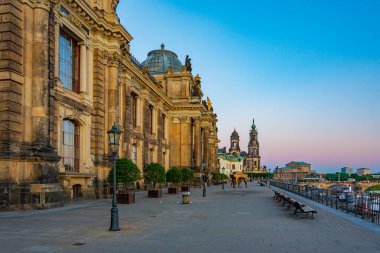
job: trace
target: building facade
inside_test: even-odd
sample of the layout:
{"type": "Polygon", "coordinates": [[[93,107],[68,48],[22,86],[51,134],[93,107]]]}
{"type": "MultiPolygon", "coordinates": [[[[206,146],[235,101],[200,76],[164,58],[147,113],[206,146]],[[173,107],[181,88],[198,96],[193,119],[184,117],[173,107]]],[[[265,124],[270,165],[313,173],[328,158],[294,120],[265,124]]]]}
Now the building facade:
{"type": "Polygon", "coordinates": [[[167,169],[173,166],[193,169],[199,179],[201,169],[210,172],[217,171],[218,165],[216,152],[218,140],[216,124],[217,120],[210,99],[202,100],[201,77],[192,75],[189,57],[183,65],[173,52],[164,49],[158,50],[168,58],[168,66],[157,58],[159,72],[148,64],[141,64],[131,55],[129,43],[133,38],[120,23],[116,11],[118,0],[97,1],[93,0],[16,0],[3,2],[0,7],[2,20],[1,40],[0,91],[1,118],[0,129],[0,193],[0,202],[7,208],[51,207],[62,204],[63,200],[80,197],[97,198],[108,198],[109,188],[106,178],[110,168],[110,154],[106,132],[115,124],[123,131],[120,142],[119,157],[127,157],[137,164],[141,171],[151,162],[159,162],[167,169]]]}
{"type": "Polygon", "coordinates": [[[274,172],[274,179],[277,180],[296,181],[299,179],[303,179],[308,175],[311,173],[310,164],[303,162],[293,161],[289,163],[284,167],[279,168],[277,167],[274,172]]]}
{"type": "Polygon", "coordinates": [[[243,172],[243,162],[244,158],[239,156],[239,157],[229,154],[222,153],[218,153],[219,165],[219,172],[228,176],[229,176],[234,172],[243,172]]]}
{"type": "Polygon", "coordinates": [[[346,173],[350,175],[351,174],[352,174],[353,169],[349,167],[344,167],[342,168],[341,169],[341,173],[346,173]]]}
{"type": "Polygon", "coordinates": [[[360,176],[367,175],[371,174],[371,169],[367,168],[361,168],[357,169],[357,175],[360,176]]]}
{"type": "Polygon", "coordinates": [[[266,173],[266,167],[261,167],[260,147],[258,139],[258,132],[253,118],[253,122],[251,126],[250,133],[250,139],[248,145],[248,153],[246,157],[246,166],[245,171],[251,173],[266,173]]]}

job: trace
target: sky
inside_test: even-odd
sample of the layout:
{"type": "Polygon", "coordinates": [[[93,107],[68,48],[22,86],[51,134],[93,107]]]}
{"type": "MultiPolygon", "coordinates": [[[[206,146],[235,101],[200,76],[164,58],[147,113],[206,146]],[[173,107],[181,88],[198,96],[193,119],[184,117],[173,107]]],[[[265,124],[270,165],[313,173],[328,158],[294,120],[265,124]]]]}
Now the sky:
{"type": "Polygon", "coordinates": [[[183,64],[186,56],[190,56],[194,75],[199,74],[202,79],[202,90],[211,100],[218,117],[218,128],[219,146],[229,148],[229,138],[234,129],[240,134],[240,149],[248,151],[249,131],[254,117],[260,144],[261,163],[269,168],[280,167],[291,161],[306,161],[318,172],[335,172],[345,165],[354,169],[365,167],[375,172],[380,171],[380,17],[380,1],[374,0],[361,1],[345,0],[328,1],[322,0],[261,1],[249,0],[222,1],[216,0],[121,0],[117,9],[121,23],[133,37],[131,44],[131,53],[142,62],[149,51],[159,48],[163,42],[167,49],[175,52],[183,64]]]}

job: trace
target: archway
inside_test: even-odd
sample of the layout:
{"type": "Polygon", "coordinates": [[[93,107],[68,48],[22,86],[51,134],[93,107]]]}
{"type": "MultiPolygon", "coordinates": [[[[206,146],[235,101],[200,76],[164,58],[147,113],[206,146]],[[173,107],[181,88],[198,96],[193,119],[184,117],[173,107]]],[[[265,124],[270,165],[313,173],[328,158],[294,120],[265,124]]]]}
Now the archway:
{"type": "Polygon", "coordinates": [[[72,188],[73,192],[73,198],[83,197],[83,193],[82,186],[79,184],[75,184],[75,186],[74,184],[72,188]]]}

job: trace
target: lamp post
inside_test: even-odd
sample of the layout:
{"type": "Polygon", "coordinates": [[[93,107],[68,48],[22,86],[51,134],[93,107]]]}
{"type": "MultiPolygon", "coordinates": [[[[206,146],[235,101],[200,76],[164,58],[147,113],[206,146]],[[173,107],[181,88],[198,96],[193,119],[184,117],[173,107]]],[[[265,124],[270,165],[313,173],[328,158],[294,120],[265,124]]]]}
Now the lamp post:
{"type": "MultiPolygon", "coordinates": [[[[268,179],[270,176],[271,168],[270,170],[269,168],[269,172],[268,179]]],[[[269,187],[270,189],[270,181],[268,185],[269,187]]]]}
{"type": "Polygon", "coordinates": [[[109,140],[109,146],[113,156],[113,196],[111,212],[111,224],[109,230],[112,231],[118,231],[120,230],[118,218],[118,212],[116,196],[116,191],[117,187],[116,182],[116,157],[119,147],[119,141],[121,133],[121,132],[118,128],[115,123],[114,124],[111,129],[107,132],[109,140]]]}
{"type": "Polygon", "coordinates": [[[206,197],[206,180],[205,169],[206,163],[204,162],[202,163],[203,177],[203,197],[206,197]]]}
{"type": "Polygon", "coordinates": [[[224,175],[225,169],[223,166],[222,171],[222,190],[224,190],[224,177],[225,173],[224,175]]]}

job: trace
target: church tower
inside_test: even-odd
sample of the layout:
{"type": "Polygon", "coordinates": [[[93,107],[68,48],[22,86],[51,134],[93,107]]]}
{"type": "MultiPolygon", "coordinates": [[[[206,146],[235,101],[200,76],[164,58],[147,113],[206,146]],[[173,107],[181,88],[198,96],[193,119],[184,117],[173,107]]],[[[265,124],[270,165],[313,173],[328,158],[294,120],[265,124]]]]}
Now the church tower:
{"type": "Polygon", "coordinates": [[[230,137],[230,146],[229,153],[238,157],[240,156],[239,136],[235,129],[234,130],[230,137]]]}
{"type": "Polygon", "coordinates": [[[253,118],[253,123],[251,127],[250,134],[250,140],[248,144],[248,154],[246,160],[247,167],[247,171],[259,171],[260,169],[260,160],[261,158],[259,154],[259,150],[258,133],[253,118]]]}

